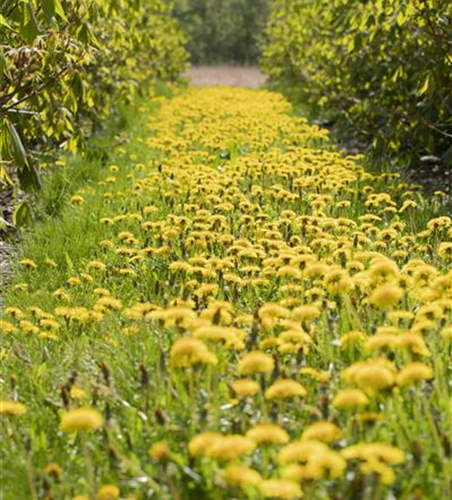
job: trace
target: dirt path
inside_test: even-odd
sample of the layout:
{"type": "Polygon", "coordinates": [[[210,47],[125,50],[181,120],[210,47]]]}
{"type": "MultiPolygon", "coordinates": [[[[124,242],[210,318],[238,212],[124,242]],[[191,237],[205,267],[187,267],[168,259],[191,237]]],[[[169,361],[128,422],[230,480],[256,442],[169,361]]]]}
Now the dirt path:
{"type": "Polygon", "coordinates": [[[226,65],[217,65],[215,66],[195,66],[186,71],[185,76],[190,80],[192,85],[198,87],[206,87],[224,85],[235,87],[240,87],[257,88],[263,85],[266,80],[266,76],[256,66],[246,67],[226,65]]]}

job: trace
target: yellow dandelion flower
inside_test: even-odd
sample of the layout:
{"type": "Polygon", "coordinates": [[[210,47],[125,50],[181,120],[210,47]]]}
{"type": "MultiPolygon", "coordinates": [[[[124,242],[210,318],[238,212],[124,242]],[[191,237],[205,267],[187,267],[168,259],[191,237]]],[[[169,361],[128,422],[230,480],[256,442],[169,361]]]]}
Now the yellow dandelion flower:
{"type": "Polygon", "coordinates": [[[306,396],[307,392],[306,388],[302,386],[299,382],[289,379],[281,379],[272,384],[265,392],[265,399],[269,400],[276,399],[288,399],[296,397],[301,397],[306,396]]]}
{"type": "Polygon", "coordinates": [[[418,362],[414,362],[406,365],[397,375],[396,379],[397,385],[401,386],[405,386],[410,385],[418,381],[423,380],[428,380],[432,379],[434,375],[432,367],[423,363],[418,362]]]}
{"type": "Polygon", "coordinates": [[[160,441],[153,444],[150,448],[148,452],[151,458],[157,461],[163,462],[166,461],[170,458],[171,452],[166,442],[160,441]]]}
{"type": "Polygon", "coordinates": [[[83,389],[79,387],[73,385],[70,391],[70,397],[73,399],[85,399],[89,397],[89,393],[83,389]]]}
{"type": "Polygon", "coordinates": [[[378,308],[390,308],[395,306],[402,300],[404,291],[396,285],[392,284],[385,284],[380,286],[372,292],[369,298],[369,302],[374,306],[378,308]]]}
{"type": "Polygon", "coordinates": [[[431,356],[431,352],[428,348],[425,341],[421,335],[414,333],[410,332],[406,332],[398,335],[396,339],[395,344],[399,349],[405,349],[415,354],[426,357],[431,356]]]}
{"type": "Polygon", "coordinates": [[[63,470],[58,464],[54,463],[49,463],[44,469],[44,473],[55,478],[56,480],[60,480],[63,474],[63,470]]]}
{"type": "Polygon", "coordinates": [[[71,203],[74,205],[79,205],[83,204],[85,200],[84,199],[81,195],[75,195],[71,197],[71,203]]]}
{"type": "Polygon", "coordinates": [[[246,436],[254,441],[258,444],[266,443],[279,444],[286,444],[289,440],[289,436],[286,431],[279,426],[280,425],[263,423],[254,425],[248,432],[247,430],[246,436]]]}
{"type": "Polygon", "coordinates": [[[281,318],[288,317],[289,313],[288,309],[277,304],[270,303],[263,306],[259,309],[258,315],[261,320],[267,317],[270,318],[281,318]]]}
{"type": "Polygon", "coordinates": [[[393,365],[389,361],[379,358],[355,363],[344,371],[342,375],[345,381],[349,383],[352,383],[365,390],[376,392],[392,387],[395,383],[395,379],[396,371],[393,365]]]}
{"type": "Polygon", "coordinates": [[[246,336],[246,332],[237,328],[213,325],[209,325],[207,326],[201,326],[195,330],[193,336],[196,338],[206,341],[211,341],[215,342],[222,341],[227,347],[237,349],[242,349],[245,347],[244,340],[246,336]]]}
{"type": "Polygon", "coordinates": [[[304,305],[296,308],[292,310],[291,316],[294,320],[302,323],[306,321],[310,321],[316,318],[320,315],[320,310],[317,306],[313,305],[304,305]]]}
{"type": "Polygon", "coordinates": [[[299,374],[308,377],[321,383],[325,383],[329,381],[329,376],[328,372],[324,371],[321,371],[311,367],[305,367],[300,369],[299,374]]]}
{"type": "Polygon", "coordinates": [[[67,282],[69,286],[74,287],[80,285],[82,282],[80,278],[76,277],[71,277],[69,278],[68,278],[67,282]]]}
{"type": "Polygon", "coordinates": [[[446,260],[452,260],[452,242],[441,242],[439,246],[437,252],[438,255],[446,260]]]}
{"type": "Polygon", "coordinates": [[[13,400],[0,400],[0,414],[6,415],[19,416],[25,414],[27,411],[27,407],[23,404],[13,400]]]}
{"type": "Polygon", "coordinates": [[[443,328],[440,333],[441,333],[442,338],[452,340],[452,324],[450,325],[448,325],[443,328]]]}
{"type": "Polygon", "coordinates": [[[307,479],[306,465],[302,465],[295,463],[291,463],[281,468],[281,474],[282,478],[300,483],[307,479]]]}
{"type": "Polygon", "coordinates": [[[61,420],[60,427],[61,430],[68,433],[82,431],[96,430],[103,425],[103,419],[100,413],[96,410],[89,408],[79,408],[71,410],[64,414],[61,420]]]}
{"type": "Polygon", "coordinates": [[[244,489],[254,486],[258,485],[262,479],[260,474],[256,471],[248,467],[231,465],[225,469],[221,475],[223,479],[229,486],[236,487],[244,489]]]}
{"type": "Polygon", "coordinates": [[[253,396],[258,393],[260,387],[257,382],[250,379],[240,379],[235,381],[231,384],[236,397],[238,398],[242,398],[250,396],[253,396]]]}
{"type": "Polygon", "coordinates": [[[329,448],[324,442],[316,441],[298,440],[283,447],[278,454],[278,462],[282,465],[293,463],[306,463],[313,455],[327,451],[329,448]]]}
{"type": "Polygon", "coordinates": [[[35,269],[37,268],[37,265],[35,261],[31,259],[26,258],[21,260],[20,259],[19,263],[26,268],[35,269]]]}
{"type": "Polygon", "coordinates": [[[173,368],[182,368],[190,366],[206,364],[211,364],[215,365],[218,361],[216,355],[209,351],[209,350],[205,344],[200,340],[189,337],[182,338],[176,341],[171,350],[170,355],[170,363],[173,368]]]}
{"type": "Polygon", "coordinates": [[[214,441],[210,447],[206,451],[207,456],[216,460],[223,461],[230,461],[235,460],[247,454],[251,454],[256,447],[256,443],[252,440],[242,435],[222,435],[221,437],[214,441]]]}
{"type": "Polygon", "coordinates": [[[216,441],[222,438],[222,434],[215,432],[205,432],[198,435],[191,439],[188,446],[190,454],[194,456],[203,455],[207,455],[208,451],[213,445],[216,441]]]}
{"type": "Polygon", "coordinates": [[[336,408],[344,410],[355,410],[355,409],[367,406],[369,404],[369,400],[365,393],[358,389],[344,389],[337,394],[333,400],[333,404],[336,408]]]}
{"type": "Polygon", "coordinates": [[[344,334],[340,339],[340,343],[341,349],[346,349],[360,344],[366,340],[367,336],[364,332],[360,332],[359,330],[353,330],[344,334]]]}
{"type": "Polygon", "coordinates": [[[391,349],[397,345],[397,335],[387,334],[377,334],[367,340],[364,345],[365,349],[369,351],[381,349],[391,349]]]}
{"type": "Polygon", "coordinates": [[[18,328],[12,323],[8,321],[1,319],[0,320],[0,332],[9,334],[18,332],[18,328]]]}
{"type": "Polygon", "coordinates": [[[101,486],[97,492],[97,494],[98,500],[114,500],[119,498],[120,496],[120,490],[117,486],[109,484],[101,486]]]}
{"type": "Polygon", "coordinates": [[[252,351],[242,356],[239,362],[238,368],[238,372],[242,375],[248,375],[258,373],[267,373],[273,371],[274,367],[274,361],[272,357],[260,351],[252,351]]]}
{"type": "Polygon", "coordinates": [[[259,490],[262,495],[266,498],[272,498],[286,500],[291,500],[303,497],[302,496],[302,491],[300,485],[296,482],[290,480],[284,479],[267,479],[269,480],[264,480],[259,483],[259,490]]]}
{"type": "Polygon", "coordinates": [[[96,270],[105,271],[107,267],[102,261],[94,260],[96,261],[91,261],[88,265],[89,268],[96,270]]]}
{"type": "Polygon", "coordinates": [[[347,466],[346,460],[337,452],[329,449],[314,454],[310,456],[304,469],[303,479],[316,480],[325,479],[334,479],[342,476],[347,466]]]}
{"type": "Polygon", "coordinates": [[[332,295],[346,294],[353,291],[355,285],[353,281],[345,270],[341,269],[332,269],[325,274],[324,283],[326,288],[332,295]]]}
{"type": "Polygon", "coordinates": [[[98,299],[97,304],[96,302],[96,307],[103,311],[107,310],[112,311],[121,309],[122,306],[122,302],[120,300],[110,296],[105,295],[98,299]]]}
{"type": "Polygon", "coordinates": [[[405,459],[404,454],[400,449],[386,443],[372,442],[374,443],[361,443],[344,448],[341,452],[341,455],[348,460],[353,459],[359,459],[368,461],[375,460],[383,461],[392,464],[398,464],[403,463],[405,459]]]}
{"type": "Polygon", "coordinates": [[[25,317],[25,315],[20,308],[16,307],[12,306],[14,307],[7,307],[4,309],[4,313],[11,316],[12,317],[20,320],[21,319],[25,317]]]}
{"type": "Polygon", "coordinates": [[[310,425],[302,434],[302,440],[315,441],[319,441],[327,443],[341,439],[343,433],[341,429],[334,424],[330,422],[326,421],[321,421],[310,425]]]}
{"type": "Polygon", "coordinates": [[[393,470],[385,464],[377,460],[370,460],[364,462],[360,465],[360,469],[363,474],[377,474],[380,478],[381,482],[385,485],[389,485],[393,483],[395,479],[395,474],[393,470]]]}
{"type": "Polygon", "coordinates": [[[303,329],[299,328],[291,328],[280,333],[278,341],[280,345],[289,344],[293,344],[299,347],[303,345],[312,343],[312,339],[303,329]]]}

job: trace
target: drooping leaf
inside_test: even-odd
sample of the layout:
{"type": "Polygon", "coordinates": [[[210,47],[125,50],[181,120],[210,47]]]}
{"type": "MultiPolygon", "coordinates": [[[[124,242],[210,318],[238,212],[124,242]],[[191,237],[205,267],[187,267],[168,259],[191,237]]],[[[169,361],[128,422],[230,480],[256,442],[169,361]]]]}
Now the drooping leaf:
{"type": "Polygon", "coordinates": [[[17,174],[20,184],[21,188],[26,191],[33,189],[37,190],[41,188],[42,184],[40,176],[38,171],[33,164],[29,164],[27,168],[21,169],[18,170],[17,174]]]}
{"type": "Polygon", "coordinates": [[[20,137],[14,125],[10,120],[6,120],[6,126],[10,136],[12,144],[12,149],[13,157],[15,161],[20,168],[24,168],[28,165],[26,152],[24,146],[20,137]]]}
{"type": "Polygon", "coordinates": [[[22,27],[21,32],[24,38],[28,43],[32,43],[35,39],[39,33],[39,29],[38,25],[32,5],[29,3],[25,6],[24,15],[25,23],[22,27]]]}
{"type": "Polygon", "coordinates": [[[15,226],[20,227],[31,225],[32,221],[32,211],[31,207],[27,201],[23,201],[18,204],[14,211],[13,216],[13,222],[15,226]]]}

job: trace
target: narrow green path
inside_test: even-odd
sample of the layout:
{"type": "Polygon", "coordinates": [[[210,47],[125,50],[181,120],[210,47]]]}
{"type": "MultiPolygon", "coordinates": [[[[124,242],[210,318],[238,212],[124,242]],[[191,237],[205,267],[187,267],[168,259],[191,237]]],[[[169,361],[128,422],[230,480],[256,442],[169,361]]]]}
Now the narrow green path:
{"type": "Polygon", "coordinates": [[[2,499],[102,499],[217,500],[277,498],[341,499],[446,499],[450,481],[452,297],[452,219],[444,214],[442,193],[428,199],[401,182],[397,175],[366,172],[361,158],[344,156],[328,141],[327,132],[294,115],[281,95],[264,91],[217,88],[182,92],[171,99],[157,98],[137,111],[133,134],[113,155],[111,164],[99,172],[100,178],[74,193],[60,217],[39,225],[26,240],[1,322],[1,459],[8,480],[1,485],[2,499]]]}

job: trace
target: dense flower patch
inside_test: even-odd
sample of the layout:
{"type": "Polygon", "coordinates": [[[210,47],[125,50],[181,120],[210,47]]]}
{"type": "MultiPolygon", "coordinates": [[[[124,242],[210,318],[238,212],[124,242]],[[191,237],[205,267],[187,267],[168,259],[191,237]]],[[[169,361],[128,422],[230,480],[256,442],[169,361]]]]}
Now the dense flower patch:
{"type": "Polygon", "coordinates": [[[316,499],[443,498],[449,486],[451,401],[449,356],[452,342],[451,302],[452,218],[427,214],[441,212],[442,192],[428,201],[414,188],[401,183],[397,174],[366,172],[359,159],[334,151],[324,130],[290,114],[290,106],[279,94],[222,88],[187,92],[161,103],[160,112],[150,116],[144,137],[136,137],[142,158],[126,146],[101,183],[74,194],[68,214],[84,238],[93,239],[87,251],[74,257],[73,246],[81,244],[70,234],[57,235],[48,255],[38,251],[20,261],[23,268],[1,320],[3,373],[1,412],[5,435],[1,457],[11,463],[6,499],[22,476],[33,498],[145,498],[174,499],[311,498],[316,499]]]}

